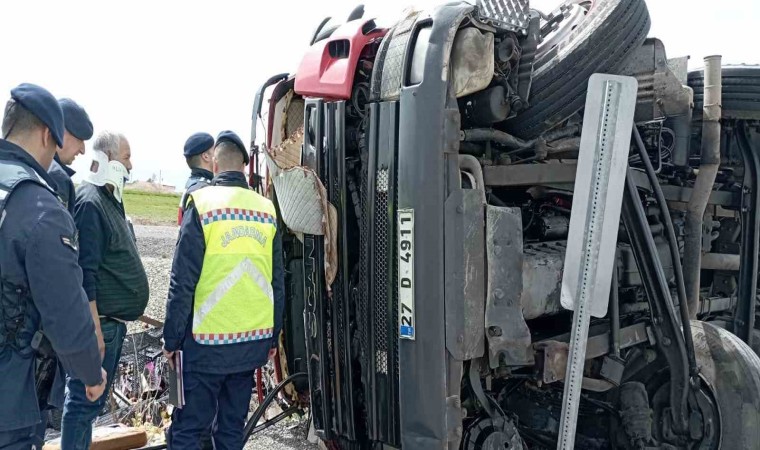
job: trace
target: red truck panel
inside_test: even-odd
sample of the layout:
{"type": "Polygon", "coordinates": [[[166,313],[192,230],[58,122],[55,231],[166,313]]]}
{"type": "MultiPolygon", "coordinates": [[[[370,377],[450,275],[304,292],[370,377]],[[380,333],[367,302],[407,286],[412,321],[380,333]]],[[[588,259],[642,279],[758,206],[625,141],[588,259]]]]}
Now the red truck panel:
{"type": "Polygon", "coordinates": [[[360,19],[343,24],[329,37],[314,44],[307,52],[301,62],[296,75],[295,92],[306,97],[318,97],[330,99],[350,99],[352,90],[355,71],[362,51],[369,42],[379,37],[384,36],[387,30],[374,28],[374,22],[369,19],[360,19]]]}

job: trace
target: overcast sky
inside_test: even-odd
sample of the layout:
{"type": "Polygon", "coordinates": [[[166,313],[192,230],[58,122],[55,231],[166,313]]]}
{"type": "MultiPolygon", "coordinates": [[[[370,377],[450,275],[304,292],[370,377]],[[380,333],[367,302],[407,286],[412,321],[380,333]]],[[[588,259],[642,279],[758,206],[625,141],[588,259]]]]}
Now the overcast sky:
{"type": "MultiPolygon", "coordinates": [[[[181,154],[184,140],[195,131],[207,131],[215,135],[222,129],[232,129],[248,142],[253,98],[257,87],[271,75],[295,70],[317,24],[325,15],[344,19],[358,2],[345,0],[316,1],[302,0],[280,1],[152,1],[134,0],[126,2],[68,1],[4,1],[0,3],[0,101],[4,104],[11,88],[22,82],[33,82],[45,87],[58,97],[71,97],[86,108],[97,130],[112,129],[126,134],[132,146],[133,178],[142,180],[160,172],[165,183],[182,186],[189,172],[181,154]]],[[[690,67],[701,67],[704,55],[723,54],[725,63],[760,63],[757,37],[760,26],[760,0],[648,0],[653,23],[650,35],[664,40],[669,57],[691,55],[690,67]]],[[[426,8],[442,2],[438,0],[365,0],[367,17],[396,18],[405,7],[413,5],[426,8]]],[[[550,12],[558,0],[531,0],[532,6],[550,12]]],[[[73,168],[81,170],[89,166],[89,154],[77,159],[73,168]]]]}

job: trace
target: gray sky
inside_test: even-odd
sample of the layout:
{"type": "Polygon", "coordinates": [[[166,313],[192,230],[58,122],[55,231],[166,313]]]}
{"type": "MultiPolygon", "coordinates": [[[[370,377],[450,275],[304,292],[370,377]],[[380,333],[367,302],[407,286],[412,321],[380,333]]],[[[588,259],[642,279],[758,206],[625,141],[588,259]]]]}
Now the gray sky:
{"type": "MultiPolygon", "coordinates": [[[[145,179],[161,170],[164,182],[181,187],[189,172],[181,155],[184,140],[195,131],[207,131],[215,135],[222,129],[232,129],[248,141],[253,97],[258,86],[271,75],[295,70],[317,23],[326,15],[344,19],[357,2],[344,0],[324,2],[302,0],[280,1],[142,1],[117,2],[69,0],[65,1],[4,1],[0,7],[0,34],[3,61],[0,67],[0,101],[4,103],[10,89],[21,82],[34,82],[47,88],[58,97],[71,97],[86,108],[96,128],[123,131],[131,141],[134,168],[133,179],[145,179]]],[[[760,2],[756,0],[648,0],[653,23],[651,35],[664,40],[669,57],[691,55],[690,67],[700,67],[705,54],[723,54],[725,63],[760,63],[756,37],[760,26],[760,2]]],[[[438,4],[440,0],[365,0],[367,17],[396,18],[406,6],[415,5],[424,8],[438,4]]],[[[549,12],[558,0],[532,0],[532,6],[549,12]]],[[[89,165],[89,155],[79,156],[73,168],[81,170],[89,165]]]]}

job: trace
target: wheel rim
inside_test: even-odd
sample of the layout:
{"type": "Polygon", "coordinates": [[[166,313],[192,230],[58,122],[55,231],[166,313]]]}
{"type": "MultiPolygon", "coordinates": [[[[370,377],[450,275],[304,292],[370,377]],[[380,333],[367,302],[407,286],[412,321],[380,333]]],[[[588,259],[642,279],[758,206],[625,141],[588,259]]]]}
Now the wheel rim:
{"type": "Polygon", "coordinates": [[[541,42],[538,47],[537,52],[536,59],[538,63],[536,69],[540,68],[542,59],[549,54],[555,51],[559,44],[567,40],[572,32],[583,23],[588,13],[594,6],[595,0],[567,0],[550,14],[542,18],[541,29],[541,42]]]}
{"type": "MultiPolygon", "coordinates": [[[[689,448],[704,450],[716,450],[721,448],[720,412],[715,397],[714,388],[700,375],[700,388],[698,392],[690,396],[689,403],[692,408],[698,408],[701,412],[701,432],[703,436],[697,445],[690,445],[689,448]]],[[[669,395],[670,383],[666,381],[653,388],[650,384],[648,390],[653,394],[649,400],[653,411],[653,435],[658,441],[675,444],[677,440],[673,434],[666,428],[669,423],[669,408],[670,404],[669,395]]],[[[696,416],[691,420],[699,420],[696,416]]]]}

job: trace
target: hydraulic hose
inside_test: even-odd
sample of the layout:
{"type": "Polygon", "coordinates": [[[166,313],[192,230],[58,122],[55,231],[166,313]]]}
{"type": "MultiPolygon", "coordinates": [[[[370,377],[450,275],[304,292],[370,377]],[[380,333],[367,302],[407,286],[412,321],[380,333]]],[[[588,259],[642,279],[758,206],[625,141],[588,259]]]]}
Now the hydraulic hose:
{"type": "Polygon", "coordinates": [[[264,414],[267,408],[276,397],[279,392],[287,385],[295,379],[308,376],[306,372],[299,372],[288,377],[281,382],[265,397],[264,401],[260,404],[246,424],[244,430],[244,438],[243,442],[247,442],[256,427],[258,422],[264,414]]]}
{"type": "Polygon", "coordinates": [[[684,337],[684,341],[689,368],[689,372],[692,377],[697,375],[698,371],[695,357],[693,340],[690,328],[690,312],[687,297],[680,253],[672,220],[664,195],[638,129],[634,125],[633,134],[637,150],[644,165],[647,176],[658,204],[662,223],[664,224],[670,253],[674,268],[679,306],[679,313],[684,337]]]}
{"type": "Polygon", "coordinates": [[[512,149],[522,149],[529,148],[532,144],[502,131],[488,128],[480,128],[476,129],[470,129],[461,131],[460,140],[467,142],[485,142],[489,141],[498,143],[512,149]]]}

